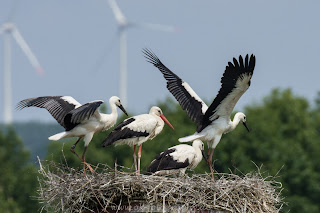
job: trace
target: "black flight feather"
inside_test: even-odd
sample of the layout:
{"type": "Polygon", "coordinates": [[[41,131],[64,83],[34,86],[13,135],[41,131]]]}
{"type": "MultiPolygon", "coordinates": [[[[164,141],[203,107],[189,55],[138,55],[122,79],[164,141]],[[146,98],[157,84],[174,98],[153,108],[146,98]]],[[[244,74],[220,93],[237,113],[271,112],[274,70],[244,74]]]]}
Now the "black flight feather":
{"type": "MultiPolygon", "coordinates": [[[[226,69],[221,80],[221,87],[218,93],[218,94],[208,109],[203,117],[203,120],[197,129],[197,132],[201,132],[204,128],[211,124],[211,122],[215,119],[210,119],[210,117],[214,115],[216,112],[217,107],[218,107],[225,98],[236,88],[236,81],[244,75],[252,76],[253,74],[254,69],[255,65],[255,56],[253,55],[250,56],[250,60],[248,60],[248,55],[246,55],[245,59],[245,63],[243,63],[243,59],[241,55],[239,57],[239,63],[234,57],[233,60],[234,65],[230,62],[228,62],[228,66],[226,66],[226,69]]],[[[249,80],[249,84],[248,87],[250,85],[250,81],[249,80]]],[[[241,93],[240,96],[244,93],[241,93]]],[[[219,115],[215,116],[218,117],[219,115]]]]}
{"type": "Polygon", "coordinates": [[[145,137],[149,136],[149,133],[145,132],[142,132],[134,131],[126,127],[122,128],[124,129],[118,130],[113,130],[107,137],[103,142],[102,145],[103,147],[111,145],[115,142],[119,140],[124,140],[124,139],[140,137],[145,137]]]}
{"type": "Polygon", "coordinates": [[[193,97],[190,94],[187,90],[183,85],[184,81],[178,76],[166,67],[160,60],[151,50],[147,49],[143,49],[143,53],[148,62],[152,64],[160,70],[167,81],[167,87],[168,89],[179,103],[183,110],[185,110],[190,119],[198,125],[200,125],[204,115],[202,112],[202,103],[197,100],[193,97]]]}
{"type": "Polygon", "coordinates": [[[17,105],[16,109],[22,109],[28,107],[34,107],[45,108],[57,121],[60,125],[64,127],[66,131],[70,131],[79,124],[86,119],[88,119],[93,115],[96,110],[104,101],[96,101],[84,104],[76,108],[76,105],[67,101],[62,98],[67,96],[45,96],[43,97],[31,98],[20,101],[17,105]]]}
{"type": "Polygon", "coordinates": [[[21,101],[17,104],[16,109],[22,109],[28,107],[35,107],[44,108],[56,119],[58,123],[66,129],[67,128],[64,122],[64,118],[70,111],[74,109],[76,105],[70,103],[62,99],[63,96],[43,96],[45,97],[29,98],[21,101]]]}

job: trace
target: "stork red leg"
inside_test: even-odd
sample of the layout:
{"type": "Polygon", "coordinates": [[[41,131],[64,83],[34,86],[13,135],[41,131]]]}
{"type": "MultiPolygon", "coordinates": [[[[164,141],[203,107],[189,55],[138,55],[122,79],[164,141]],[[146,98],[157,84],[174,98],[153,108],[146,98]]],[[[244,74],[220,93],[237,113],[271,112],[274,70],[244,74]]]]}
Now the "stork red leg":
{"type": "Polygon", "coordinates": [[[213,182],[214,181],[213,168],[212,163],[212,159],[214,151],[214,148],[210,148],[212,149],[208,148],[210,149],[209,154],[208,161],[207,161],[210,171],[212,178],[213,182]]]}
{"type": "Polygon", "coordinates": [[[137,173],[139,177],[140,175],[140,163],[141,155],[142,143],[139,147],[138,154],[138,173],[137,173]]]}
{"type": "Polygon", "coordinates": [[[87,148],[87,146],[85,146],[84,151],[82,156],[82,160],[81,158],[83,165],[84,173],[86,176],[86,167],[89,169],[91,173],[94,173],[94,171],[92,167],[86,162],[85,161],[85,155],[87,148]]]}
{"type": "Polygon", "coordinates": [[[135,169],[137,173],[137,168],[136,155],[136,145],[134,145],[133,157],[134,161],[135,169]]]}

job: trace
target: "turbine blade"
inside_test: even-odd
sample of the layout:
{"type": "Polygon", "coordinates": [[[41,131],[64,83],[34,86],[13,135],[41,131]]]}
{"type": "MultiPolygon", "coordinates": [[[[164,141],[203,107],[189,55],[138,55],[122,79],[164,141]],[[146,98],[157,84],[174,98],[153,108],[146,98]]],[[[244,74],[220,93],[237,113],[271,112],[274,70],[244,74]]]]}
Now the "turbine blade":
{"type": "Polygon", "coordinates": [[[108,0],[110,8],[111,8],[114,14],[114,16],[116,20],[118,23],[118,24],[122,25],[126,25],[127,23],[126,17],[124,15],[120,9],[117,3],[116,4],[116,0],[108,0]]]}
{"type": "Polygon", "coordinates": [[[134,22],[130,22],[130,26],[133,26],[143,28],[150,29],[158,31],[171,32],[182,32],[182,30],[176,27],[168,25],[156,24],[148,23],[134,22]]]}
{"type": "Polygon", "coordinates": [[[11,32],[14,38],[25,54],[29,60],[31,64],[36,70],[39,74],[42,74],[43,72],[43,70],[38,60],[31,50],[30,48],[22,36],[17,28],[18,27],[14,27],[11,32]]]}
{"type": "Polygon", "coordinates": [[[118,43],[116,42],[119,37],[119,33],[115,34],[108,44],[104,45],[104,49],[103,47],[101,54],[97,60],[94,66],[93,71],[97,72],[101,70],[102,65],[108,61],[110,57],[109,57],[112,52],[114,48],[118,43]]]}
{"type": "Polygon", "coordinates": [[[12,22],[16,14],[18,7],[20,3],[20,0],[14,0],[11,5],[12,5],[11,7],[10,14],[9,12],[7,22],[12,22]]]}

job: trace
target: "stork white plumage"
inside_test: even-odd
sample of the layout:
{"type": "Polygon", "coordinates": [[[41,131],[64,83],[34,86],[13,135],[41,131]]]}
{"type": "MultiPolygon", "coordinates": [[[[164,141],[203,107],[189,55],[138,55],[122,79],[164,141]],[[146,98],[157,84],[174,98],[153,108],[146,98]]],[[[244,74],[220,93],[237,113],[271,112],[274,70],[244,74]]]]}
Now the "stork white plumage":
{"type": "Polygon", "coordinates": [[[16,109],[22,109],[28,107],[34,107],[45,108],[56,120],[61,126],[65,128],[65,131],[49,137],[49,140],[57,141],[64,138],[75,137],[79,137],[75,144],[71,147],[70,151],[76,155],[84,164],[84,173],[85,171],[85,164],[93,173],[93,170],[90,165],[85,162],[85,154],[88,146],[91,141],[94,134],[98,132],[107,130],[115,125],[118,115],[116,106],[118,107],[127,115],[128,115],[121,103],[120,98],[113,96],[109,99],[110,108],[112,109],[110,114],[99,113],[98,108],[104,102],[100,100],[93,101],[82,105],[71,96],[45,96],[41,97],[31,98],[20,101],[17,105],[16,109]],[[74,150],[77,144],[83,138],[84,142],[84,150],[81,158],[74,150]]]}
{"type": "Polygon", "coordinates": [[[255,65],[255,58],[254,54],[249,57],[247,54],[244,61],[240,54],[239,60],[233,58],[233,63],[229,62],[221,80],[221,87],[216,97],[209,107],[207,106],[188,84],[165,66],[154,53],[147,49],[144,49],[143,52],[148,61],[158,68],[162,73],[167,82],[167,87],[193,122],[197,123],[197,130],[193,135],[187,136],[179,139],[180,142],[189,142],[198,139],[208,142],[208,152],[209,156],[208,163],[213,179],[212,156],[215,148],[218,144],[223,134],[227,133],[235,129],[238,124],[241,121],[249,132],[249,130],[246,124],[246,117],[244,113],[240,112],[235,114],[233,121],[230,120],[231,113],[235,105],[240,98],[246,91],[249,88],[255,65]]]}
{"type": "Polygon", "coordinates": [[[127,105],[127,31],[129,27],[131,27],[149,29],[167,32],[177,32],[179,31],[176,27],[165,25],[146,23],[129,21],[125,16],[118,5],[116,1],[117,0],[108,0],[110,8],[112,9],[114,16],[115,19],[118,25],[118,29],[120,44],[120,82],[119,86],[120,92],[120,97],[124,104],[127,105]]]}
{"type": "Polygon", "coordinates": [[[203,156],[205,158],[204,150],[204,146],[202,141],[198,139],[193,141],[192,146],[186,144],[182,144],[174,146],[157,155],[148,168],[147,172],[155,173],[156,175],[169,174],[174,174],[178,172],[180,173],[180,176],[184,176],[187,169],[192,169],[196,168],[201,161],[203,156]]]}
{"type": "Polygon", "coordinates": [[[149,114],[145,114],[134,116],[125,120],[116,126],[114,130],[109,134],[102,144],[103,147],[108,146],[113,144],[118,145],[126,144],[134,147],[133,155],[134,163],[137,175],[140,175],[140,164],[142,144],[148,140],[156,137],[162,130],[164,126],[164,122],[168,124],[173,130],[173,127],[163,114],[161,108],[154,106],[150,109],[149,114]],[[136,156],[136,146],[139,146],[138,155],[138,167],[137,169],[136,156]]]}
{"type": "Polygon", "coordinates": [[[42,74],[43,70],[38,60],[24,39],[16,26],[13,22],[5,22],[0,29],[0,34],[2,34],[4,39],[4,52],[3,56],[4,56],[3,62],[4,66],[3,89],[3,94],[4,99],[3,101],[4,105],[3,110],[4,108],[3,115],[5,124],[11,124],[12,120],[12,107],[11,74],[11,35],[20,47],[27,57],[31,64],[38,73],[38,74],[42,74]]]}

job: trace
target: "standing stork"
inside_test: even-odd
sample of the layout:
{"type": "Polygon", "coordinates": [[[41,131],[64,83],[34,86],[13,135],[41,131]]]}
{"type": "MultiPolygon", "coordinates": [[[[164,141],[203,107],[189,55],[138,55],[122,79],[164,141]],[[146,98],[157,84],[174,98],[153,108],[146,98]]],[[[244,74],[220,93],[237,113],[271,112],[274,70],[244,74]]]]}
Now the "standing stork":
{"type": "Polygon", "coordinates": [[[98,108],[104,101],[99,100],[93,101],[82,105],[71,96],[45,96],[43,97],[30,98],[20,101],[17,105],[16,109],[22,109],[28,107],[34,107],[45,108],[56,120],[61,126],[65,128],[65,131],[49,137],[49,140],[57,141],[63,138],[78,137],[78,139],[75,144],[71,147],[70,151],[78,157],[82,161],[85,174],[85,165],[93,172],[92,168],[85,160],[85,154],[88,146],[92,139],[94,134],[98,132],[107,130],[116,124],[118,115],[116,106],[118,107],[127,115],[128,115],[126,111],[123,107],[119,98],[113,95],[109,100],[109,102],[112,112],[109,114],[99,113],[98,108]],[[84,150],[81,158],[75,151],[75,147],[83,137],[84,143],[84,150]]]}
{"type": "Polygon", "coordinates": [[[163,114],[161,109],[155,105],[150,109],[149,114],[145,114],[134,116],[125,120],[116,126],[114,130],[109,134],[102,144],[103,147],[108,146],[112,144],[119,145],[126,144],[134,147],[133,154],[134,163],[137,175],[140,176],[140,164],[142,144],[148,140],[156,137],[162,130],[164,126],[164,122],[168,124],[173,130],[173,127],[163,114]],[[138,167],[137,169],[136,154],[136,146],[139,146],[138,155],[138,167]]]}
{"type": "Polygon", "coordinates": [[[204,151],[204,146],[202,141],[198,139],[193,141],[192,146],[184,144],[177,145],[172,147],[157,155],[148,168],[148,172],[154,173],[158,175],[165,174],[172,174],[178,172],[180,173],[180,176],[184,176],[185,172],[186,172],[187,168],[193,169],[197,167],[197,165],[202,161],[202,157],[206,158],[204,151]]]}
{"type": "Polygon", "coordinates": [[[233,63],[229,61],[221,80],[221,87],[217,95],[209,107],[202,100],[187,83],[165,66],[154,53],[147,49],[144,49],[143,52],[148,61],[160,70],[167,81],[167,87],[193,122],[197,123],[197,130],[193,135],[187,136],[179,139],[180,142],[189,142],[198,139],[208,142],[208,163],[212,177],[214,180],[212,164],[212,158],[215,147],[217,146],[223,134],[227,133],[235,129],[240,120],[249,132],[249,129],[246,124],[246,117],[244,113],[240,112],[235,114],[233,121],[230,120],[231,113],[235,105],[240,98],[246,91],[249,88],[255,65],[255,58],[254,54],[249,57],[247,54],[244,61],[240,54],[239,60],[233,58],[233,63]]]}

